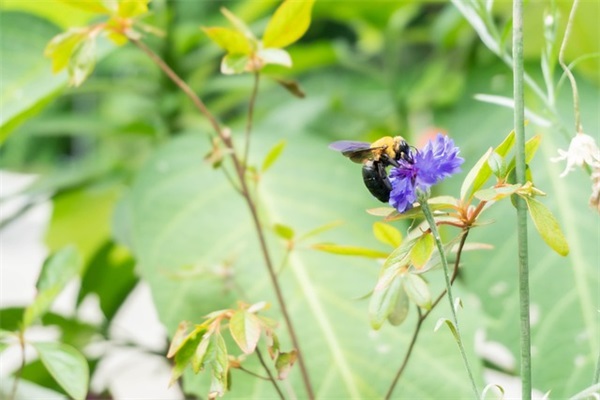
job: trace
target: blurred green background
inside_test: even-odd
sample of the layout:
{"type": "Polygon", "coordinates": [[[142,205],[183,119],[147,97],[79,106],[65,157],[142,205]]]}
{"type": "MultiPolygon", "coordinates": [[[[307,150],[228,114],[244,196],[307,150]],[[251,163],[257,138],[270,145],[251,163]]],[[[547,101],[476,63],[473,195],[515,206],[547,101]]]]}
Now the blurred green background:
{"type": "MultiPolygon", "coordinates": [[[[203,161],[210,148],[208,123],[184,96],[137,48],[99,43],[98,63],[92,76],[79,88],[66,88],[66,73],[54,75],[42,50],[52,37],[68,27],[87,24],[93,16],[58,1],[3,0],[1,15],[1,169],[40,176],[19,194],[27,198],[22,208],[4,216],[3,229],[16,222],[33,205],[50,199],[53,209],[44,240],[49,252],[74,243],[84,256],[85,268],[76,299],[98,296],[103,321],[83,324],[75,314],[43,323],[58,326],[64,341],[84,350],[91,343],[111,340],[111,323],[138,282],[147,282],[161,323],[171,335],[182,319],[198,322],[207,312],[232,306],[241,295],[231,288],[231,280],[243,288],[245,300],[275,302],[247,209],[220,172],[203,161]],[[224,266],[232,270],[232,277],[222,276],[224,266]]],[[[461,180],[488,147],[498,145],[513,127],[512,110],[473,99],[479,93],[511,97],[513,71],[483,45],[475,30],[450,2],[317,0],[309,32],[289,50],[294,68],[269,67],[260,83],[250,160],[258,166],[269,149],[282,139],[287,143],[282,157],[260,181],[261,215],[268,224],[283,223],[300,233],[337,220],[344,223],[317,240],[379,248],[370,229],[377,219],[364,211],[380,205],[364,189],[359,168],[326,148],[330,141],[342,139],[370,141],[384,135],[402,135],[419,148],[430,133],[447,132],[455,141],[465,159],[464,172],[435,190],[457,196],[461,180]],[[297,80],[307,94],[303,100],[292,96],[269,77],[297,80]]],[[[590,385],[600,347],[598,315],[600,226],[597,213],[587,206],[592,181],[581,169],[559,179],[563,166],[549,162],[559,148],[567,149],[573,125],[572,93],[566,80],[557,92],[556,115],[550,115],[533,92],[526,92],[526,107],[553,121],[551,126],[528,125],[526,135],[542,134],[542,146],[530,167],[537,186],[549,195],[543,199],[559,220],[572,250],[564,259],[551,251],[530,227],[533,365],[533,388],[554,398],[567,398],[590,385]]],[[[375,398],[384,396],[411,336],[415,313],[400,327],[385,326],[378,332],[371,331],[367,316],[368,301],[356,300],[371,291],[380,268],[376,261],[324,254],[305,248],[295,251],[280,276],[318,398],[375,398]]],[[[507,201],[483,216],[493,224],[476,229],[469,240],[493,244],[493,250],[466,253],[457,290],[466,307],[458,316],[479,386],[494,382],[489,370],[518,377],[519,334],[515,211],[507,201]],[[502,358],[487,355],[485,343],[500,346],[502,358]]],[[[166,32],[165,38],[144,38],[241,140],[252,79],[251,75],[225,76],[218,74],[222,53],[198,27],[227,25],[218,8],[225,5],[261,33],[278,1],[181,1],[153,0],[146,22],[166,32]]],[[[443,302],[426,324],[408,368],[394,394],[398,398],[457,398],[470,396],[470,387],[452,336],[445,329],[433,333],[436,318],[450,314],[443,302]]],[[[575,66],[584,130],[597,139],[600,126],[598,1],[581,1],[566,54],[567,62],[592,54],[575,66]]],[[[544,44],[543,23],[546,12],[556,5],[559,44],[572,2],[529,1],[525,6],[526,71],[543,87],[540,59],[544,44]]],[[[233,370],[232,397],[261,398],[275,395],[270,384],[233,370]]],[[[494,4],[494,21],[509,44],[511,2],[494,4]]],[[[198,396],[206,395],[208,377],[184,375],[183,390],[198,396]]],[[[23,378],[60,393],[62,389],[33,364],[23,378]]],[[[18,317],[20,308],[3,304],[1,324],[7,330],[18,317]]],[[[269,243],[277,261],[283,255],[284,244],[272,234],[269,243]]],[[[288,379],[298,393],[303,393],[296,367],[288,379]]],[[[105,354],[88,354],[92,373],[105,354]]],[[[430,284],[442,288],[441,274],[432,273],[430,284]]],[[[291,346],[283,327],[278,328],[284,347],[291,346]]],[[[266,315],[282,321],[276,305],[266,315]]],[[[20,267],[2,264],[3,275],[20,267]]],[[[396,224],[404,233],[409,225],[396,224]]]]}

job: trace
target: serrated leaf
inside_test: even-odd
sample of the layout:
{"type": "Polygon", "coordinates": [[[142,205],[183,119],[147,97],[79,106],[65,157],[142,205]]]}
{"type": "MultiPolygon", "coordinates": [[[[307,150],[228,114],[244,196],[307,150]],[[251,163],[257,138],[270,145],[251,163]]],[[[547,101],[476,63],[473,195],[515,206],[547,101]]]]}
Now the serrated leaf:
{"type": "Polygon", "coordinates": [[[265,48],[283,48],[295,42],[303,36],[310,26],[312,8],[315,0],[285,0],[278,8],[268,23],[263,38],[263,43],[265,48]]]}
{"type": "Polygon", "coordinates": [[[261,172],[265,172],[272,166],[282,153],[285,148],[286,144],[286,140],[281,140],[275,144],[269,151],[265,157],[262,164],[261,168],[261,172]]]}
{"type": "Polygon", "coordinates": [[[404,289],[409,298],[416,304],[420,307],[426,309],[431,309],[431,293],[427,284],[423,278],[419,275],[409,273],[404,275],[402,281],[404,289]]]}
{"type": "Polygon", "coordinates": [[[548,208],[542,203],[529,196],[521,196],[526,200],[531,217],[538,232],[544,241],[555,251],[562,256],[566,256],[569,252],[569,246],[561,230],[557,220],[548,208]]]}
{"type": "Polygon", "coordinates": [[[195,329],[185,338],[176,351],[174,355],[173,362],[174,363],[170,380],[169,385],[170,386],[182,375],[185,369],[191,362],[195,355],[198,346],[203,336],[199,330],[195,329]]]}
{"type": "Polygon", "coordinates": [[[299,98],[305,98],[306,96],[305,92],[303,90],[298,82],[294,80],[289,80],[279,79],[275,78],[275,81],[293,95],[299,98]]]}
{"type": "Polygon", "coordinates": [[[428,262],[432,255],[434,248],[434,241],[432,233],[426,233],[417,239],[410,253],[410,259],[415,268],[420,269],[428,262]]]}
{"type": "Polygon", "coordinates": [[[60,386],[68,395],[77,400],[86,398],[89,381],[89,369],[88,364],[84,356],[76,349],[66,344],[60,343],[42,342],[44,343],[33,343],[33,346],[37,351],[41,361],[48,371],[60,386]]]}
{"type": "Polygon", "coordinates": [[[372,328],[376,330],[380,329],[384,322],[395,310],[401,291],[404,291],[402,287],[402,278],[399,276],[395,276],[391,284],[374,290],[370,299],[369,306],[369,319],[372,328]]]}
{"type": "Polygon", "coordinates": [[[170,358],[174,356],[182,345],[183,345],[184,341],[188,335],[191,325],[189,321],[180,322],[171,342],[166,357],[170,358]]]}
{"type": "Polygon", "coordinates": [[[249,55],[252,51],[252,47],[247,37],[243,34],[236,30],[222,27],[203,27],[202,29],[210,39],[230,54],[243,55],[249,55]]]}
{"type": "Polygon", "coordinates": [[[278,374],[278,379],[282,380],[286,379],[293,365],[297,359],[297,352],[295,349],[291,351],[286,353],[279,353],[276,360],[275,364],[278,374]]]}
{"type": "Polygon", "coordinates": [[[38,292],[36,298],[26,309],[23,318],[24,327],[28,327],[38,318],[46,313],[54,300],[70,280],[79,274],[83,265],[81,256],[74,246],[68,246],[47,257],[42,267],[36,286],[38,292]]]}
{"type": "Polygon", "coordinates": [[[233,54],[228,54],[223,57],[221,64],[221,73],[226,75],[239,74],[245,71],[250,59],[247,55],[233,54]]]}
{"type": "Polygon", "coordinates": [[[313,249],[330,253],[335,254],[349,256],[358,256],[370,258],[384,258],[388,256],[388,253],[368,248],[357,246],[338,245],[334,244],[324,243],[319,243],[311,246],[313,249]]]}
{"type": "Polygon", "coordinates": [[[198,373],[204,368],[204,364],[211,338],[212,332],[208,331],[209,332],[203,332],[201,338],[200,342],[197,347],[192,358],[192,366],[194,373],[198,373]]]}
{"type": "Polygon", "coordinates": [[[68,64],[69,84],[76,87],[82,84],[94,69],[96,58],[96,43],[95,38],[88,37],[77,45],[74,49],[68,64]]]}
{"type": "Polygon", "coordinates": [[[255,349],[259,339],[261,331],[261,325],[257,318],[254,314],[250,313],[245,310],[239,310],[235,312],[230,320],[229,325],[230,331],[233,338],[240,348],[245,354],[251,354],[255,349]]]}
{"type": "Polygon", "coordinates": [[[273,228],[276,235],[283,239],[288,240],[290,240],[294,238],[294,230],[290,227],[286,225],[280,224],[274,224],[273,228]]]}
{"type": "Polygon", "coordinates": [[[132,18],[148,12],[148,4],[150,0],[119,0],[118,11],[118,16],[125,18],[132,18]]]}
{"type": "Polygon", "coordinates": [[[375,222],[373,225],[373,233],[376,239],[385,244],[387,244],[395,248],[401,244],[402,240],[402,235],[400,231],[394,227],[392,225],[380,222],[375,222]]]}
{"type": "Polygon", "coordinates": [[[221,334],[217,330],[211,337],[210,345],[207,354],[207,361],[210,360],[211,372],[211,386],[209,392],[209,398],[212,396],[222,396],[228,386],[227,380],[228,376],[228,355],[225,342],[221,334]]]}
{"type": "Polygon", "coordinates": [[[265,65],[268,64],[281,65],[290,68],[292,67],[292,61],[291,57],[288,52],[282,49],[272,48],[264,48],[266,49],[261,49],[257,52],[257,56],[265,65]]]}
{"type": "Polygon", "coordinates": [[[85,28],[72,28],[67,31],[56,36],[49,42],[44,51],[44,55],[52,60],[52,72],[57,73],[66,68],[70,61],[71,57],[77,46],[88,37],[88,30],[85,28]]]}

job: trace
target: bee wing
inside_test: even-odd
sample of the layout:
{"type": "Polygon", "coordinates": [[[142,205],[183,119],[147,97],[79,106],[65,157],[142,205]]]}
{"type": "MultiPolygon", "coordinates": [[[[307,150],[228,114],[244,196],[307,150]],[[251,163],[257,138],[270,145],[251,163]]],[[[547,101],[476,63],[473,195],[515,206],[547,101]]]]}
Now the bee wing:
{"type": "Polygon", "coordinates": [[[359,163],[363,163],[364,161],[372,159],[373,148],[370,148],[371,144],[367,142],[353,141],[348,141],[344,140],[334,142],[329,145],[330,149],[341,152],[345,156],[349,158],[354,162],[359,163]]]}

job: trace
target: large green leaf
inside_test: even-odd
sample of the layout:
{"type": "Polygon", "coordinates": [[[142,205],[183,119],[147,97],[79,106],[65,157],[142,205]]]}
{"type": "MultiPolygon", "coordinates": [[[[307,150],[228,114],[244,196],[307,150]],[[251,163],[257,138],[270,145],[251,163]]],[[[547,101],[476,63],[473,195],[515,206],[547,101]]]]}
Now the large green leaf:
{"type": "Polygon", "coordinates": [[[85,398],[87,393],[89,381],[89,370],[87,362],[84,356],[74,348],[68,345],[60,343],[42,342],[33,344],[42,362],[47,369],[60,386],[73,398],[77,400],[85,398]]]}
{"type": "MultiPolygon", "coordinates": [[[[277,331],[284,353],[292,349],[275,300],[246,207],[219,170],[214,170],[201,159],[208,150],[206,138],[199,136],[181,136],[158,152],[137,178],[132,191],[119,208],[122,219],[131,221],[129,228],[120,224],[121,236],[132,242],[142,276],[150,285],[160,318],[172,334],[181,320],[200,321],[202,315],[214,310],[232,306],[238,297],[247,302],[268,300],[274,307],[265,314],[280,321],[277,331]],[[244,295],[230,291],[232,286],[213,272],[221,269],[224,262],[232,267],[236,284],[244,288],[244,295]],[[191,264],[200,272],[194,277],[178,274],[191,264]]],[[[382,396],[387,389],[409,341],[414,317],[401,328],[384,327],[376,336],[372,334],[368,319],[367,302],[357,303],[354,299],[370,291],[375,284],[379,270],[378,262],[311,251],[293,252],[279,277],[318,398],[370,398],[382,396]]],[[[286,151],[260,182],[261,213],[267,226],[276,222],[284,223],[299,232],[308,231],[331,221],[345,219],[344,229],[330,230],[317,240],[335,240],[339,243],[377,246],[371,231],[373,218],[364,211],[376,203],[363,186],[359,168],[327,149],[327,142],[304,138],[290,140],[286,151]]],[[[399,398],[438,398],[470,395],[470,389],[455,342],[449,333],[432,333],[433,323],[437,317],[450,313],[441,305],[425,325],[414,356],[396,393],[399,398]]],[[[247,398],[261,398],[277,395],[270,384],[233,371],[232,395],[247,398]]],[[[186,390],[205,396],[208,390],[208,377],[183,376],[186,390]]],[[[463,320],[466,344],[472,349],[472,336],[478,313],[471,309],[463,320]]],[[[268,242],[277,265],[283,253],[283,247],[273,233],[268,242]]],[[[288,377],[299,396],[304,394],[296,364],[288,377]]],[[[267,140],[257,135],[253,149],[269,149],[276,139],[269,135],[267,140]]],[[[441,274],[432,277],[435,294],[443,287],[441,274]]]]}

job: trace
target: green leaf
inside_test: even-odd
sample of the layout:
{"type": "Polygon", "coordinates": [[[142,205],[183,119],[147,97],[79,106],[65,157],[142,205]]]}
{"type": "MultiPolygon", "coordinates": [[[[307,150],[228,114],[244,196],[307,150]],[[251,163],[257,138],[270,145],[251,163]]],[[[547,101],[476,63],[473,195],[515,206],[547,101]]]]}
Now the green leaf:
{"type": "Polygon", "coordinates": [[[86,1],[78,0],[58,0],[77,8],[89,12],[105,14],[109,14],[117,10],[117,2],[114,0],[107,1],[105,0],[84,0],[86,1]]]}
{"type": "Polygon", "coordinates": [[[490,147],[486,152],[476,163],[468,173],[463,182],[461,187],[460,196],[463,201],[467,200],[467,194],[470,188],[473,187],[471,191],[477,190],[474,184],[476,180],[480,182],[480,186],[484,184],[483,177],[484,173],[483,172],[486,167],[487,167],[489,171],[489,166],[487,166],[487,161],[494,150],[490,147]]]}
{"type": "Polygon", "coordinates": [[[495,176],[499,178],[504,176],[506,170],[506,166],[503,158],[495,152],[492,152],[490,156],[487,161],[488,165],[495,176]]]}
{"type": "Polygon", "coordinates": [[[270,48],[266,48],[264,49],[260,49],[257,53],[257,57],[262,60],[265,65],[269,64],[280,65],[290,68],[292,67],[292,61],[291,57],[288,52],[282,49],[270,48]]]}
{"type": "Polygon", "coordinates": [[[357,256],[371,258],[384,258],[388,256],[388,253],[372,249],[356,246],[339,245],[327,243],[319,243],[311,246],[313,249],[330,253],[335,254],[349,256],[357,256]]]}
{"type": "Polygon", "coordinates": [[[297,353],[296,349],[286,353],[279,353],[276,360],[275,365],[278,374],[277,376],[280,381],[286,379],[293,365],[297,359],[297,353]]]}
{"type": "Polygon", "coordinates": [[[388,320],[392,326],[398,326],[402,324],[406,319],[409,312],[410,300],[406,292],[402,286],[398,292],[398,296],[395,304],[391,312],[388,316],[388,320]]]}
{"type": "Polygon", "coordinates": [[[248,39],[243,34],[236,30],[220,27],[203,27],[202,29],[208,36],[214,42],[230,54],[241,55],[249,55],[252,51],[252,47],[248,39]]]}
{"type": "Polygon", "coordinates": [[[125,18],[132,18],[144,14],[148,12],[148,4],[150,0],[119,0],[118,11],[118,16],[125,18]]]}
{"type": "MultiPolygon", "coordinates": [[[[181,376],[186,368],[192,361],[196,354],[197,348],[204,334],[205,330],[196,328],[186,336],[181,342],[176,344],[175,346],[172,344],[169,354],[174,354],[173,361],[174,364],[169,385],[170,386],[181,376]]],[[[179,342],[180,338],[178,336],[177,341],[179,342]]]]}
{"type": "Polygon", "coordinates": [[[290,240],[294,238],[294,230],[290,227],[286,225],[280,224],[274,224],[273,228],[276,234],[281,238],[286,240],[290,240]]]}
{"type": "Polygon", "coordinates": [[[515,184],[513,185],[507,185],[498,187],[494,187],[480,190],[474,193],[473,195],[480,200],[485,201],[497,201],[501,199],[509,196],[513,194],[520,189],[523,185],[515,184]]]}
{"type": "Polygon", "coordinates": [[[73,398],[77,400],[86,398],[89,381],[89,370],[87,362],[84,356],[74,348],[68,345],[61,343],[42,342],[33,344],[42,362],[52,376],[63,389],[73,398]]]}
{"type": "MultiPolygon", "coordinates": [[[[384,322],[395,312],[399,302],[400,296],[400,292],[404,292],[402,285],[402,278],[399,276],[395,276],[391,284],[374,290],[369,303],[369,319],[372,328],[376,330],[380,329],[384,322]]],[[[395,315],[391,318],[396,321],[400,319],[401,315],[395,315]]]]}
{"type": "Polygon", "coordinates": [[[179,324],[177,329],[174,334],[166,356],[168,358],[172,358],[179,350],[184,343],[190,332],[191,323],[188,321],[183,321],[179,323],[179,324]]]}
{"type": "Polygon", "coordinates": [[[238,17],[226,8],[221,6],[221,11],[226,18],[227,18],[237,31],[241,33],[250,40],[256,40],[254,35],[250,29],[245,22],[238,17]]]}
{"type": "Polygon", "coordinates": [[[199,373],[204,367],[206,356],[208,350],[209,344],[210,346],[212,336],[212,332],[203,332],[201,341],[200,342],[196,349],[192,359],[192,365],[194,373],[199,373]]]}
{"type": "Polygon", "coordinates": [[[275,144],[269,151],[265,157],[262,164],[261,169],[263,173],[269,169],[279,157],[282,153],[285,148],[286,144],[286,140],[281,140],[275,144]]]}
{"type": "Polygon", "coordinates": [[[68,66],[72,56],[76,49],[89,35],[89,30],[86,28],[72,28],[67,31],[56,36],[49,42],[44,51],[44,55],[52,60],[52,72],[56,74],[68,66]]]}
{"type": "Polygon", "coordinates": [[[434,247],[434,241],[432,233],[427,233],[420,236],[415,243],[410,253],[410,259],[415,268],[420,269],[428,262],[432,255],[434,247]]]}
{"type": "Polygon", "coordinates": [[[454,340],[458,342],[459,338],[458,333],[456,327],[453,322],[449,319],[445,318],[440,318],[436,323],[434,330],[434,331],[438,331],[440,327],[444,324],[446,324],[450,330],[453,336],[454,340]]]}
{"type": "MultiPolygon", "coordinates": [[[[437,196],[427,200],[431,210],[456,210],[458,203],[457,199],[450,196],[437,196]]],[[[388,222],[405,219],[413,219],[422,216],[422,210],[420,204],[403,213],[399,213],[395,209],[385,217],[384,221],[388,222]]],[[[385,207],[380,209],[372,209],[370,213],[384,213],[385,207]]]]}
{"type": "Polygon", "coordinates": [[[80,273],[82,266],[82,260],[80,255],[74,246],[68,246],[48,257],[43,264],[36,286],[38,292],[36,298],[26,309],[23,318],[24,327],[28,327],[38,318],[46,313],[54,300],[70,280],[80,273]]]}
{"type": "Polygon", "coordinates": [[[305,233],[299,236],[298,241],[307,239],[308,238],[320,235],[320,234],[339,226],[343,224],[343,221],[332,221],[334,222],[327,223],[316,228],[312,229],[305,233]]]}
{"type": "Polygon", "coordinates": [[[76,87],[82,84],[89,75],[90,75],[94,68],[96,60],[96,40],[92,37],[88,37],[76,45],[72,53],[68,63],[69,84],[76,87]]]}
{"type": "Polygon", "coordinates": [[[228,373],[228,356],[225,342],[221,334],[217,330],[211,337],[209,348],[207,353],[207,357],[210,362],[211,372],[211,385],[208,398],[222,397],[228,385],[227,381],[228,373]]]}
{"type": "Polygon", "coordinates": [[[243,73],[246,69],[250,59],[247,55],[235,54],[228,54],[223,57],[221,64],[221,73],[226,75],[239,74],[243,73]]]}
{"type": "Polygon", "coordinates": [[[542,239],[555,251],[562,256],[568,255],[569,251],[569,245],[561,230],[558,222],[552,213],[544,204],[529,196],[522,196],[527,203],[527,205],[535,226],[542,239]]]}
{"type": "Polygon", "coordinates": [[[254,314],[250,313],[245,310],[238,310],[233,315],[229,324],[230,331],[233,338],[244,353],[249,354],[253,353],[259,339],[261,331],[261,325],[257,318],[254,314]]]}
{"type": "Polygon", "coordinates": [[[278,8],[268,23],[263,38],[263,43],[265,48],[283,48],[295,42],[302,37],[309,27],[311,19],[311,11],[315,0],[285,0],[278,8]]]}
{"type": "MultiPolygon", "coordinates": [[[[538,149],[541,143],[542,136],[538,134],[534,136],[530,139],[526,141],[525,146],[525,159],[526,165],[530,163],[538,149]]],[[[507,173],[512,171],[515,168],[516,160],[514,156],[506,169],[507,173]]]]}
{"type": "Polygon", "coordinates": [[[426,309],[430,309],[432,304],[431,293],[427,284],[423,278],[419,275],[408,273],[402,276],[402,281],[404,289],[409,298],[416,304],[420,307],[426,309]]]}
{"type": "Polygon", "coordinates": [[[373,233],[376,238],[381,242],[389,245],[395,248],[401,244],[402,240],[402,235],[400,231],[394,227],[392,225],[380,222],[375,222],[373,225],[373,233]]]}

